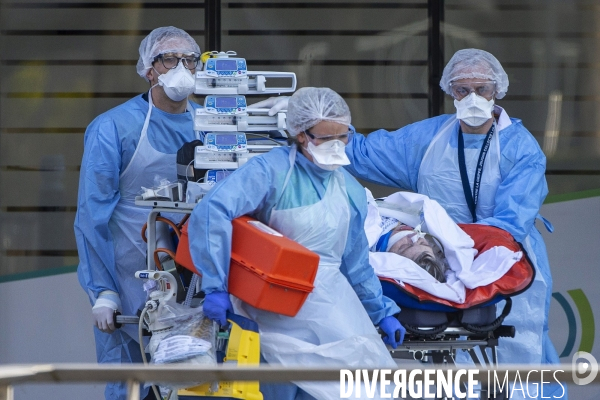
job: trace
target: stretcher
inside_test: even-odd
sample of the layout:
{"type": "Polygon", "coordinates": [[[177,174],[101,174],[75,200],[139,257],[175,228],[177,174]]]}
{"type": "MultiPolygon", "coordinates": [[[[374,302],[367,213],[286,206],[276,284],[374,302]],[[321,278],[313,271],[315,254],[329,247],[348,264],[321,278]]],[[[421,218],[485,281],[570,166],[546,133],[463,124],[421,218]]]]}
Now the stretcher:
{"type": "MultiPolygon", "coordinates": [[[[393,357],[399,359],[412,359],[426,363],[442,365],[455,365],[457,350],[466,350],[476,366],[494,367],[498,365],[497,347],[499,338],[513,338],[516,332],[515,327],[503,324],[505,317],[510,313],[512,302],[511,297],[519,294],[528,289],[535,277],[535,270],[523,247],[506,232],[495,227],[473,224],[459,224],[461,228],[474,239],[476,249],[480,253],[493,246],[505,246],[514,251],[522,251],[524,256],[499,280],[489,285],[467,290],[466,301],[460,304],[436,297],[409,284],[401,285],[394,280],[380,277],[384,295],[395,301],[402,310],[397,317],[407,331],[402,345],[390,350],[393,357]]],[[[506,393],[488,394],[482,387],[481,398],[506,398],[506,393]]]]}
{"type": "MultiPolygon", "coordinates": [[[[481,225],[461,225],[462,229],[472,237],[477,237],[476,248],[480,253],[493,245],[502,245],[514,251],[522,251],[524,255],[520,261],[512,266],[502,279],[489,285],[468,291],[466,301],[460,304],[433,296],[408,284],[401,285],[392,279],[381,278],[383,293],[397,303],[402,310],[397,317],[407,330],[404,343],[391,351],[392,357],[399,359],[412,359],[427,363],[442,364],[455,364],[457,350],[467,350],[475,365],[496,366],[498,362],[497,352],[498,340],[502,337],[515,337],[515,327],[503,325],[504,318],[510,313],[511,297],[525,291],[533,282],[535,271],[523,248],[507,233],[497,228],[481,225]],[[504,306],[498,316],[499,303],[505,301],[504,306]]],[[[152,227],[156,222],[158,213],[175,211],[188,215],[192,210],[152,202],[153,211],[149,217],[148,239],[152,237],[152,227]]],[[[149,240],[148,254],[155,254],[158,250],[153,245],[154,241],[149,240]]],[[[159,269],[158,258],[149,257],[149,264],[156,262],[159,269]]],[[[481,398],[486,398],[487,394],[482,392],[481,398]]],[[[188,290],[195,291],[191,284],[188,290]]]]}

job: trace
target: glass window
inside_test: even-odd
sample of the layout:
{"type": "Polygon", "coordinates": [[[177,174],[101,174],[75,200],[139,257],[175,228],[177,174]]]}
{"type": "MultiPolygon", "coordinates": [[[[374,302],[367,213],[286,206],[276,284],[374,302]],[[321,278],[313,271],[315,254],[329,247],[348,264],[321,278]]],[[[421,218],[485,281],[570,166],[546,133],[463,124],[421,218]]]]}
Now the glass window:
{"type": "MultiPolygon", "coordinates": [[[[204,50],[204,5],[202,1],[184,0],[169,8],[159,1],[132,2],[10,2],[2,0],[0,53],[0,276],[76,266],[78,261],[73,230],[84,129],[99,114],[148,89],[148,84],[135,73],[140,40],[153,28],[174,23],[192,35],[204,50]]],[[[298,86],[328,86],[339,92],[348,102],[357,131],[365,134],[380,128],[393,130],[428,117],[428,1],[316,1],[294,2],[241,0],[221,2],[221,50],[236,50],[239,56],[247,59],[249,70],[293,71],[297,74],[298,86]]],[[[444,14],[444,54],[446,62],[458,48],[477,47],[491,52],[501,61],[510,78],[509,94],[497,103],[506,109],[510,116],[520,118],[536,138],[548,158],[547,173],[551,196],[600,188],[600,116],[598,112],[600,77],[598,8],[593,0],[506,0],[474,1],[446,0],[444,14]]],[[[396,191],[367,184],[378,196],[396,191]]],[[[454,113],[452,99],[445,95],[444,112],[454,113]]],[[[248,104],[265,98],[253,95],[248,104]]]]}
{"type": "MultiPolygon", "coordinates": [[[[497,57],[508,74],[510,83],[506,97],[498,101],[511,117],[519,118],[538,141],[547,158],[547,177],[550,195],[564,194],[600,188],[600,118],[597,111],[599,106],[600,70],[598,50],[600,43],[600,23],[597,17],[597,3],[589,0],[565,1],[503,1],[467,2],[456,0],[446,0],[444,33],[446,62],[458,49],[473,47],[484,49],[497,57]]],[[[454,112],[452,99],[446,95],[445,112],[454,112]]]]}
{"type": "Polygon", "coordinates": [[[73,226],[76,209],[79,171],[83,149],[83,138],[86,126],[99,114],[146,90],[149,86],[135,71],[140,41],[154,28],[175,21],[203,46],[204,11],[202,2],[185,0],[168,9],[161,2],[127,3],[113,1],[85,2],[14,2],[2,1],[0,17],[0,96],[0,277],[16,274],[41,273],[59,267],[75,267],[78,262],[73,226]]]}

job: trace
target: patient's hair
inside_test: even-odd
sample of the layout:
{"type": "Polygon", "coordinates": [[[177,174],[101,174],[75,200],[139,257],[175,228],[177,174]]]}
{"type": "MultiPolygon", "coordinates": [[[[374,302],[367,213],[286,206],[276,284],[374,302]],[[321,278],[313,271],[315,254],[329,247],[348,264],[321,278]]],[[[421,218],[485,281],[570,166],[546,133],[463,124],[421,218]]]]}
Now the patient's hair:
{"type": "Polygon", "coordinates": [[[425,239],[432,250],[434,257],[426,253],[423,253],[416,258],[415,263],[421,267],[427,272],[440,282],[445,283],[446,281],[445,273],[449,268],[442,246],[438,239],[429,234],[425,234],[425,239]]]}
{"type": "MultiPolygon", "coordinates": [[[[445,272],[450,268],[444,253],[443,246],[437,238],[429,234],[425,234],[424,238],[426,241],[428,246],[431,247],[434,257],[424,252],[417,256],[413,261],[440,282],[445,283],[446,281],[445,272]]],[[[403,231],[407,224],[399,223],[393,230],[392,234],[403,231]]],[[[394,252],[400,255],[406,257],[402,252],[394,252]]]]}
{"type": "Polygon", "coordinates": [[[443,261],[431,256],[431,254],[423,253],[416,258],[415,263],[421,267],[427,272],[440,282],[445,283],[446,281],[445,272],[447,268],[445,264],[445,257],[443,261]]]}

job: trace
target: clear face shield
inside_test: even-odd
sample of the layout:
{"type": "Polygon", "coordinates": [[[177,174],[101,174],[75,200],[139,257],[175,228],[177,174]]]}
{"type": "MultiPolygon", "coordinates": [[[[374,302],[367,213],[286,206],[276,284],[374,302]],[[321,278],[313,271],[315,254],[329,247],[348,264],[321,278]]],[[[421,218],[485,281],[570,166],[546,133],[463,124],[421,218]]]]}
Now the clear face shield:
{"type": "Polygon", "coordinates": [[[403,229],[393,233],[388,242],[387,251],[398,254],[411,260],[424,269],[436,279],[441,282],[446,282],[445,274],[446,266],[445,267],[443,247],[438,239],[431,235],[421,231],[421,224],[413,229],[403,229]]]}

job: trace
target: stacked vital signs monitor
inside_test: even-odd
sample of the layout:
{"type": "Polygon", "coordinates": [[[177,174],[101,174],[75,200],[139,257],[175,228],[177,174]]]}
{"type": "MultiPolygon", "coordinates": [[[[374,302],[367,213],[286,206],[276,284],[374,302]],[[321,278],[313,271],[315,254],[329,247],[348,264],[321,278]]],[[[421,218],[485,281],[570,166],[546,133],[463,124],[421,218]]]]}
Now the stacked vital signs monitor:
{"type": "Polygon", "coordinates": [[[206,95],[203,108],[196,109],[194,120],[194,130],[204,132],[203,145],[195,147],[194,160],[194,169],[203,171],[205,183],[213,184],[226,177],[250,158],[268,151],[275,147],[282,145],[287,137],[286,128],[286,109],[272,116],[268,116],[269,109],[254,108],[248,107],[246,95],[275,95],[296,91],[296,75],[290,72],[248,71],[246,59],[238,57],[234,51],[220,52],[213,51],[203,55],[207,58],[201,71],[196,72],[195,81],[195,94],[206,95]],[[274,86],[270,84],[286,84],[283,86],[274,86]]]}

